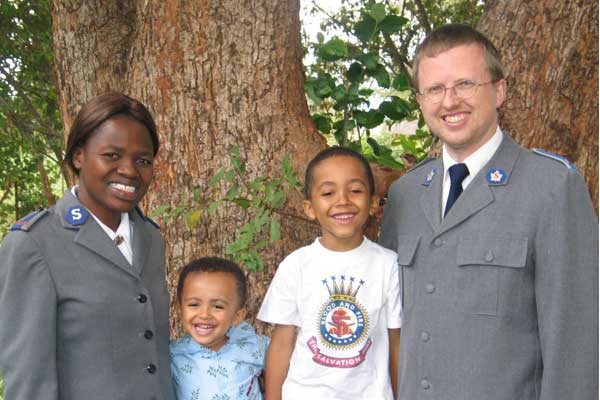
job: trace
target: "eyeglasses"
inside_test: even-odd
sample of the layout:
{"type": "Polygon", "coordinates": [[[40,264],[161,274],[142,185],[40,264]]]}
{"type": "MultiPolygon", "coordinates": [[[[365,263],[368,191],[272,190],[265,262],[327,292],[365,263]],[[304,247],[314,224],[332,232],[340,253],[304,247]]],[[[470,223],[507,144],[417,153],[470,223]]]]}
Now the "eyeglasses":
{"type": "Polygon", "coordinates": [[[455,96],[463,100],[468,99],[474,96],[479,86],[496,83],[499,80],[494,80],[482,83],[477,83],[470,80],[461,80],[452,86],[446,87],[442,85],[433,86],[425,89],[423,92],[418,92],[418,95],[424,100],[431,103],[438,103],[442,101],[445,96],[447,90],[452,90],[455,96]]]}

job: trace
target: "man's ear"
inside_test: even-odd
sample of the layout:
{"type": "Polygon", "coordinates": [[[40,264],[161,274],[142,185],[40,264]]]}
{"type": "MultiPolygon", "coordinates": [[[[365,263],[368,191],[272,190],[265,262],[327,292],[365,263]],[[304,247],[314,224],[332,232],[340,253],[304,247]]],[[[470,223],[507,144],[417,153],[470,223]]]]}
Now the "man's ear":
{"type": "Polygon", "coordinates": [[[506,90],[507,86],[505,78],[500,80],[495,84],[496,96],[496,108],[498,109],[501,107],[505,100],[506,96],[506,90]]]}
{"type": "Polygon", "coordinates": [[[232,325],[235,326],[239,325],[246,317],[247,313],[247,309],[245,307],[241,307],[236,313],[232,322],[232,325]]]}
{"type": "Polygon", "coordinates": [[[309,219],[309,220],[313,221],[316,219],[316,215],[312,206],[312,204],[310,200],[304,200],[303,203],[304,212],[309,219]]]}

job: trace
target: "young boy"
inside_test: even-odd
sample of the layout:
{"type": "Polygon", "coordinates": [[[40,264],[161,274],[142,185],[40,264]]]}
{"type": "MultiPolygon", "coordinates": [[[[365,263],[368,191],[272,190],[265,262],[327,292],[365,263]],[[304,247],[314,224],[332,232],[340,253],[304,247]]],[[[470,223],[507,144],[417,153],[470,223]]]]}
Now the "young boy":
{"type": "Polygon", "coordinates": [[[395,253],[379,246],[363,236],[363,227],[377,204],[374,194],[374,180],[369,164],[360,154],[346,148],[332,147],[320,152],[309,164],[306,171],[304,210],[308,217],[319,222],[323,234],[312,243],[290,254],[280,265],[267,293],[258,315],[259,319],[276,325],[272,335],[266,363],[266,396],[268,400],[282,399],[394,399],[401,319],[398,270],[395,253]]]}
{"type": "Polygon", "coordinates": [[[187,333],[184,337],[170,344],[171,362],[171,372],[178,400],[222,399],[262,399],[258,377],[262,373],[268,341],[266,337],[257,335],[251,326],[243,321],[246,315],[245,303],[247,290],[245,275],[238,265],[230,261],[214,257],[199,258],[185,266],[180,274],[177,289],[177,303],[183,327],[187,333]]]}

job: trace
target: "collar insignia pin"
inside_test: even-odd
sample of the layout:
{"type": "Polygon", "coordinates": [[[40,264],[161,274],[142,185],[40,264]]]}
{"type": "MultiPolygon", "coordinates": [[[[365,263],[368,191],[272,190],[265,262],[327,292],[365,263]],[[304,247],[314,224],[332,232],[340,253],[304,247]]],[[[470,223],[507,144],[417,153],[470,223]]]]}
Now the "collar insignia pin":
{"type": "Polygon", "coordinates": [[[74,226],[83,225],[87,219],[89,214],[87,210],[83,207],[78,205],[68,209],[64,217],[67,222],[74,226]]]}
{"type": "Polygon", "coordinates": [[[486,175],[487,182],[490,184],[497,185],[505,183],[507,178],[507,175],[503,169],[491,168],[486,175]]]}
{"type": "Polygon", "coordinates": [[[433,179],[436,173],[437,172],[435,168],[428,173],[423,183],[423,185],[429,185],[433,179]]]}

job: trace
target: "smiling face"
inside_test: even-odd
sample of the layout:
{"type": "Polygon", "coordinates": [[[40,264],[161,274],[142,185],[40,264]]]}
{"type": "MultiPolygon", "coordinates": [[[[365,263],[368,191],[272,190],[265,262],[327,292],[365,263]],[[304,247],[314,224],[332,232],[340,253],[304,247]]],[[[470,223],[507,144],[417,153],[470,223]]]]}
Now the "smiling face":
{"type": "Polygon", "coordinates": [[[83,147],[76,149],[73,155],[73,163],[78,172],[79,187],[77,195],[82,204],[87,208],[111,229],[116,230],[120,222],[121,213],[131,211],[143,197],[152,180],[153,174],[153,168],[154,150],[150,134],[146,127],[137,121],[124,115],[117,115],[103,122],[94,132],[85,143],[83,147]]]}
{"type": "MultiPolygon", "coordinates": [[[[489,140],[495,132],[498,122],[498,115],[497,110],[505,100],[506,83],[504,79],[494,83],[487,84],[478,87],[474,96],[468,99],[462,99],[457,97],[452,90],[447,89],[444,97],[441,102],[431,103],[417,95],[417,98],[425,120],[430,130],[443,141],[449,153],[456,161],[461,162],[489,140]]],[[[475,44],[457,46],[432,57],[425,57],[419,62],[418,85],[421,91],[439,85],[447,87],[452,86],[460,81],[468,80],[480,83],[488,82],[492,80],[486,64],[482,48],[475,44]]]]}
{"type": "Polygon", "coordinates": [[[363,228],[375,203],[375,197],[370,193],[367,175],[363,166],[359,160],[353,157],[340,155],[327,158],[321,161],[314,167],[309,199],[304,201],[304,210],[307,216],[312,220],[316,219],[320,224],[322,232],[321,244],[328,249],[335,251],[347,251],[355,248],[362,243],[363,233],[363,228]]]}
{"type": "Polygon", "coordinates": [[[221,349],[228,339],[226,333],[232,325],[237,325],[242,322],[246,314],[246,309],[240,307],[241,300],[239,298],[236,279],[232,274],[224,272],[191,272],[186,276],[179,304],[179,309],[184,330],[198,343],[207,347],[216,352],[221,349]]]}

